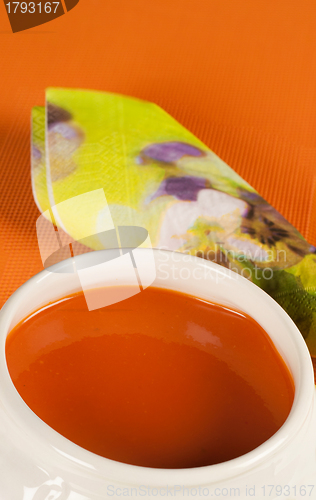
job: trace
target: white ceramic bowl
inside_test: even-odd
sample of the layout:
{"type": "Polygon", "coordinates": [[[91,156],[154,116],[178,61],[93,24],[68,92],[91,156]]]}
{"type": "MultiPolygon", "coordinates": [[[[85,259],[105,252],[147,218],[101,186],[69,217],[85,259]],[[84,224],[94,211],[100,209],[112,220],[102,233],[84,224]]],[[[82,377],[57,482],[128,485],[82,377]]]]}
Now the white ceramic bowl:
{"type": "MultiPolygon", "coordinates": [[[[107,498],[167,496],[217,498],[238,497],[244,499],[248,497],[261,498],[316,498],[316,416],[315,393],[312,363],[305,343],[296,326],[279,305],[259,288],[240,276],[213,263],[194,257],[161,250],[137,249],[135,254],[142,263],[143,269],[151,272],[153,254],[157,273],[153,286],[176,290],[236,308],[249,314],[266,330],[291,371],[295,382],[295,400],[289,416],[285,423],[274,436],[253,451],[236,459],[220,464],[198,468],[173,470],[138,467],[109,460],[82,449],[59,434],[38,418],[27,406],[17,392],[8,373],[5,356],[5,341],[10,330],[24,317],[47,303],[81,289],[77,274],[61,273],[64,263],[43,271],[21,286],[10,298],[0,312],[0,500],[103,500],[107,498]]],[[[100,262],[101,252],[94,252],[75,258],[83,267],[100,262]]],[[[95,273],[93,286],[98,287],[115,283],[95,273]]],[[[123,268],[116,278],[115,284],[129,284],[123,268]]]]}

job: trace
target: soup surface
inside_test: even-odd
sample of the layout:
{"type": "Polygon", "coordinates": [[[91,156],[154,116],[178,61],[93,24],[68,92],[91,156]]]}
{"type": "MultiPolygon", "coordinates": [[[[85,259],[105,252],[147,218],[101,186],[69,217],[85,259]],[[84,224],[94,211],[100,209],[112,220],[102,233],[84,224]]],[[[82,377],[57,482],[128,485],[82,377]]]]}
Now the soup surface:
{"type": "Polygon", "coordinates": [[[268,439],[282,426],[290,411],[294,396],[294,385],[290,373],[265,331],[248,315],[177,292],[154,288],[148,289],[122,302],[89,312],[82,293],[75,294],[38,311],[17,325],[9,334],[6,345],[6,358],[11,377],[16,388],[26,403],[40,418],[65,437],[84,448],[105,457],[130,464],[161,468],[182,468],[204,466],[226,461],[247,453],[268,439]]]}

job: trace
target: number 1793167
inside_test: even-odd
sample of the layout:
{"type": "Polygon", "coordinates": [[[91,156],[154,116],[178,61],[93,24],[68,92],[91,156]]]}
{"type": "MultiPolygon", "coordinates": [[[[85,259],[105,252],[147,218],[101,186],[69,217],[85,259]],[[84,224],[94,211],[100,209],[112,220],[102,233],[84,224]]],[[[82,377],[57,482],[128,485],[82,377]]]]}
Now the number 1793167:
{"type": "Polygon", "coordinates": [[[6,5],[8,14],[13,14],[21,12],[22,13],[45,13],[49,14],[52,13],[56,13],[57,10],[60,3],[59,1],[36,2],[30,1],[32,2],[27,2],[8,2],[6,5]]]}

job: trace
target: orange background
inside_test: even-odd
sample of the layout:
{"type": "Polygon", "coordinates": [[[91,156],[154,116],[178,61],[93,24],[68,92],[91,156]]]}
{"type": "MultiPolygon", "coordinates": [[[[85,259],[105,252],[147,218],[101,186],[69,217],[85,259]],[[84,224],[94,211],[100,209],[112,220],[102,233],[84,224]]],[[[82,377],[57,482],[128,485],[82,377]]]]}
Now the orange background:
{"type": "Polygon", "coordinates": [[[79,4],[67,14],[49,23],[24,32],[12,34],[3,3],[0,4],[0,273],[0,306],[21,283],[42,269],[36,240],[35,221],[39,214],[32,197],[30,178],[30,112],[32,105],[44,105],[44,89],[49,86],[81,87],[123,93],[156,102],[188,128],[249,182],[294,225],[312,244],[316,243],[316,0],[170,0],[80,0],[79,4]]]}

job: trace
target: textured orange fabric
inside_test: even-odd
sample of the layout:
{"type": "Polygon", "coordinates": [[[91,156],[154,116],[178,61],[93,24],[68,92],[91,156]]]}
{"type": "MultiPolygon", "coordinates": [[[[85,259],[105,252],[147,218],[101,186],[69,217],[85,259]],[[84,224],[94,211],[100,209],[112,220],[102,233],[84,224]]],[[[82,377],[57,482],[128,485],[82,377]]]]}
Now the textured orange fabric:
{"type": "Polygon", "coordinates": [[[32,197],[30,179],[30,112],[32,105],[44,105],[44,89],[49,86],[77,87],[111,91],[126,94],[156,102],[188,128],[249,182],[315,245],[316,238],[316,2],[312,0],[198,0],[80,0],[77,6],[67,14],[49,23],[24,32],[12,34],[3,3],[0,4],[0,198],[0,306],[17,287],[42,268],[36,240],[35,221],[39,214],[32,197]]]}

